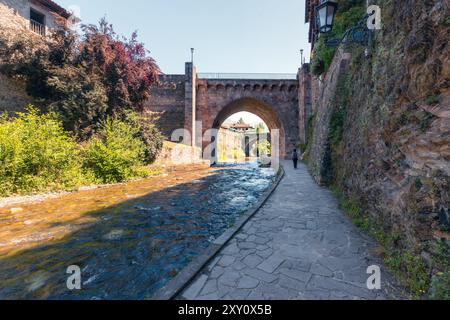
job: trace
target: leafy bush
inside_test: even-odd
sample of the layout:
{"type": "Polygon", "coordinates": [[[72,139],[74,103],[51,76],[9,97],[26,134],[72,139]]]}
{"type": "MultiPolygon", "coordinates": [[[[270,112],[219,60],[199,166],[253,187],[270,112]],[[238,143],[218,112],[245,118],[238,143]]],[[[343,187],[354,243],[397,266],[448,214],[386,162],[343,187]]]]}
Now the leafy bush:
{"type": "Polygon", "coordinates": [[[433,276],[432,285],[432,293],[431,298],[435,300],[450,300],[450,270],[448,271],[438,273],[434,278],[433,276]]]}
{"type": "Polygon", "coordinates": [[[420,298],[428,292],[430,283],[429,282],[429,272],[428,268],[420,255],[409,251],[404,252],[400,251],[392,251],[385,260],[386,264],[406,286],[413,296],[415,298],[420,298]]]}
{"type": "Polygon", "coordinates": [[[105,118],[108,113],[108,101],[106,95],[106,90],[102,83],[96,78],[88,75],[82,69],[69,66],[54,71],[54,75],[48,79],[47,83],[52,93],[53,101],[50,105],[50,109],[56,112],[60,115],[66,129],[76,133],[80,139],[86,140],[96,132],[100,124],[105,118]]]}
{"type": "Polygon", "coordinates": [[[113,118],[108,118],[105,122],[99,133],[84,145],[83,152],[83,166],[86,171],[91,173],[99,183],[110,183],[121,182],[137,176],[148,176],[148,171],[143,168],[146,150],[145,145],[140,139],[136,138],[140,133],[139,127],[133,126],[126,122],[113,118]]]}
{"type": "Polygon", "coordinates": [[[153,163],[156,159],[163,147],[164,139],[160,132],[155,126],[148,123],[141,123],[139,133],[140,138],[143,142],[145,146],[145,163],[149,164],[153,163]]]}
{"type": "Polygon", "coordinates": [[[133,127],[138,128],[138,132],[136,138],[141,139],[145,146],[145,160],[146,164],[150,164],[154,162],[159,154],[163,147],[164,139],[163,135],[160,132],[149,120],[133,111],[125,111],[125,117],[126,121],[133,127]]]}
{"type": "Polygon", "coordinates": [[[119,37],[114,31],[112,26],[103,19],[98,26],[92,25],[82,25],[83,36],[79,36],[76,32],[62,26],[56,29],[48,39],[34,41],[24,37],[18,37],[12,41],[0,34],[0,52],[1,62],[0,71],[8,75],[24,79],[27,84],[27,90],[30,95],[50,105],[52,110],[61,114],[66,129],[74,131],[79,137],[85,140],[91,137],[108,116],[121,117],[126,109],[139,109],[149,97],[150,87],[157,82],[160,71],[154,60],[148,56],[148,52],[137,39],[137,34],[133,33],[130,39],[119,37]]]}
{"type": "Polygon", "coordinates": [[[27,113],[19,113],[17,118],[9,119],[4,114],[0,119],[0,196],[6,196],[18,193],[27,193],[35,191],[48,191],[73,187],[83,182],[77,145],[73,138],[63,128],[62,124],[53,113],[40,115],[36,109],[30,106],[27,113]]]}

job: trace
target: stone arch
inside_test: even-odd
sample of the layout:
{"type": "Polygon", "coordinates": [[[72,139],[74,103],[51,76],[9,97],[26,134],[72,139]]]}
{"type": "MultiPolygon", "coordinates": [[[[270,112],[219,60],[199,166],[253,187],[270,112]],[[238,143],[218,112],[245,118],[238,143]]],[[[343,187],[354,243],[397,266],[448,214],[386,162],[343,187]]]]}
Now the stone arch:
{"type": "MultiPolygon", "coordinates": [[[[279,154],[282,159],[286,156],[286,149],[287,139],[285,127],[278,114],[275,108],[261,100],[253,98],[243,98],[234,101],[228,104],[221,109],[213,122],[212,129],[218,130],[225,121],[231,116],[236,113],[243,112],[250,112],[260,117],[266,124],[268,126],[272,136],[275,134],[274,130],[278,130],[279,136],[279,154]]],[[[210,141],[205,141],[206,144],[210,144],[210,141]]],[[[273,138],[270,139],[274,142],[273,138]]]]}

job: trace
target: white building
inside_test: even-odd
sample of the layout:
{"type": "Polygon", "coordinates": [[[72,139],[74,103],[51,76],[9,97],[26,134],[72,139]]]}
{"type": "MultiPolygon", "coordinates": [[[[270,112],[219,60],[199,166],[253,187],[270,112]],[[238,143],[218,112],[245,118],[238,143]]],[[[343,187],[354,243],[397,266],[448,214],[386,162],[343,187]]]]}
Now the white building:
{"type": "Polygon", "coordinates": [[[20,32],[25,30],[43,36],[48,34],[60,23],[67,25],[71,25],[71,13],[66,10],[53,1],[49,0],[0,0],[0,27],[2,31],[9,30],[13,31],[16,30],[20,32]]]}

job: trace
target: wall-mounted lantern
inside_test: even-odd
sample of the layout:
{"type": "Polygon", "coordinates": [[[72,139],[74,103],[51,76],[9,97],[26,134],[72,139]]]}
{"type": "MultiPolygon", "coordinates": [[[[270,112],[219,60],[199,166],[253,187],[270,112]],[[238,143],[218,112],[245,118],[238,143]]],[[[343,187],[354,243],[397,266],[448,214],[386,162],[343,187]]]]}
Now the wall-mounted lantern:
{"type": "Polygon", "coordinates": [[[338,5],[337,3],[333,1],[325,0],[320,5],[316,7],[316,14],[318,26],[319,31],[322,33],[327,33],[331,31],[332,31],[334,20],[336,13],[338,5]]]}
{"type": "Polygon", "coordinates": [[[373,30],[368,29],[368,19],[377,13],[375,11],[369,14],[366,14],[358,23],[358,24],[346,30],[346,31],[341,39],[329,38],[328,36],[332,30],[338,6],[336,2],[328,0],[322,0],[322,3],[316,7],[316,14],[317,26],[321,34],[323,34],[326,38],[325,43],[329,46],[338,46],[341,44],[347,44],[356,43],[364,45],[368,44],[372,38],[373,30]]]}

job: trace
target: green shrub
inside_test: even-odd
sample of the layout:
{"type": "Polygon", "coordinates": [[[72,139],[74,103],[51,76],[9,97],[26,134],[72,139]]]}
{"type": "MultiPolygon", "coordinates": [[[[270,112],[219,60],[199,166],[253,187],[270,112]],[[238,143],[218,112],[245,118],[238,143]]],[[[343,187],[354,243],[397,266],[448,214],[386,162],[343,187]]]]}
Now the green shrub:
{"type": "Polygon", "coordinates": [[[150,164],[154,162],[161,151],[163,147],[164,142],[164,138],[160,131],[152,124],[150,120],[143,117],[134,111],[130,110],[125,110],[124,115],[125,121],[130,125],[138,129],[136,134],[136,138],[140,139],[144,143],[145,149],[145,163],[150,164]]]}
{"type": "Polygon", "coordinates": [[[146,150],[145,145],[138,137],[140,133],[140,128],[118,119],[108,118],[105,122],[99,133],[90,140],[84,145],[83,152],[84,159],[83,164],[84,169],[92,174],[98,182],[105,183],[110,183],[121,182],[137,176],[141,177],[148,176],[148,171],[143,166],[145,159],[145,154],[146,150]]]}
{"type": "Polygon", "coordinates": [[[408,289],[414,298],[420,298],[428,292],[430,283],[429,282],[429,270],[421,256],[411,251],[394,251],[389,253],[388,257],[385,260],[386,264],[396,275],[408,289]]]}
{"type": "Polygon", "coordinates": [[[443,240],[439,241],[435,240],[430,245],[430,252],[433,258],[433,269],[438,271],[433,277],[431,286],[432,290],[431,298],[437,300],[450,300],[450,248],[448,244],[443,240]]]}
{"type": "Polygon", "coordinates": [[[141,123],[139,133],[140,138],[143,142],[145,146],[145,160],[147,164],[153,163],[156,159],[163,147],[164,140],[162,135],[158,129],[155,126],[148,123],[141,123]]]}
{"type": "Polygon", "coordinates": [[[450,270],[449,270],[445,272],[441,272],[434,276],[432,282],[432,293],[431,298],[435,300],[450,300],[450,270]]]}
{"type": "Polygon", "coordinates": [[[64,130],[62,124],[53,113],[41,115],[34,107],[29,106],[26,113],[19,113],[16,118],[10,119],[4,114],[0,119],[0,195],[4,196],[41,191],[49,191],[74,187],[83,181],[77,145],[72,136],[64,130]]]}
{"type": "Polygon", "coordinates": [[[135,116],[135,120],[130,124],[137,126],[138,130],[137,138],[138,138],[144,143],[145,149],[145,163],[150,164],[154,162],[161,151],[163,147],[164,140],[163,136],[160,132],[155,126],[144,119],[135,116]]]}

